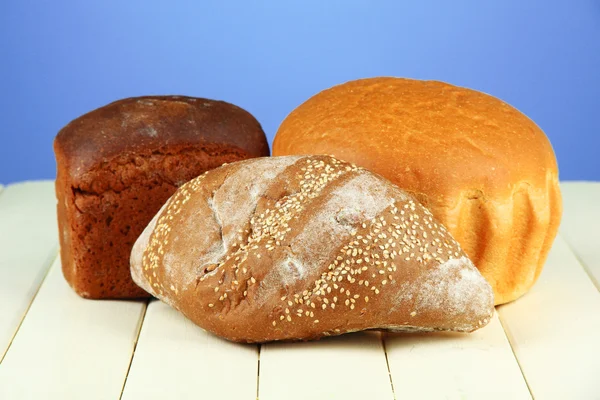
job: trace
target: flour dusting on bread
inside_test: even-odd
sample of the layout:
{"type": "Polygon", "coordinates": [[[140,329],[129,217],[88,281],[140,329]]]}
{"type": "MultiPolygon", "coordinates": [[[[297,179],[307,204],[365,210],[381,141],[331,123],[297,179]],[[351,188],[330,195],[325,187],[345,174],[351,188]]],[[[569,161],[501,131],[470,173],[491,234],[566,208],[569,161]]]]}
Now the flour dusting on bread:
{"type": "Polygon", "coordinates": [[[225,166],[185,185],[170,201],[159,217],[151,235],[143,236],[144,256],[131,258],[137,276],[156,295],[174,306],[202,327],[235,341],[262,341],[321,337],[374,328],[393,330],[421,331],[442,330],[471,331],[486,324],[493,311],[493,295],[489,286],[444,227],[436,222],[431,213],[403,191],[379,176],[328,156],[302,156],[254,160],[225,166]]]}
{"type": "Polygon", "coordinates": [[[215,214],[223,220],[224,234],[223,238],[225,247],[229,250],[239,234],[239,229],[245,227],[257,205],[259,199],[265,192],[271,184],[273,179],[296,161],[298,156],[279,158],[267,158],[258,160],[251,160],[245,163],[227,178],[214,194],[214,206],[215,214]],[[258,175],[261,179],[255,179],[258,175]]]}

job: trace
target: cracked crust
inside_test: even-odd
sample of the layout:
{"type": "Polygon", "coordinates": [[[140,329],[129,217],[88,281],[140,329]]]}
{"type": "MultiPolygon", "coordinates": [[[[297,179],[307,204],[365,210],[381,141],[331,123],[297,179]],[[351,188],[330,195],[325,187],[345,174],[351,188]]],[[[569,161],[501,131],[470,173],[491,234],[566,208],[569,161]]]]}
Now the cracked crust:
{"type": "Polygon", "coordinates": [[[134,246],[131,257],[131,273],[135,282],[180,311],[201,327],[233,341],[253,342],[310,339],[367,329],[400,330],[404,329],[472,331],[486,324],[493,312],[493,296],[489,286],[445,229],[434,220],[430,213],[407,194],[385,180],[367,171],[326,156],[301,157],[289,156],[256,159],[233,163],[208,172],[182,186],[154,218],[134,246]]]}
{"type": "Polygon", "coordinates": [[[227,102],[183,96],[145,96],[119,100],[92,111],[70,122],[59,132],[55,141],[55,150],[61,166],[69,176],[75,187],[94,184],[85,176],[96,170],[105,170],[108,163],[120,160],[122,157],[137,156],[147,157],[156,154],[163,154],[171,149],[177,149],[174,155],[183,156],[187,150],[194,152],[201,146],[209,157],[222,155],[224,143],[232,151],[252,157],[261,157],[269,154],[268,144],[261,126],[253,116],[241,108],[227,102]]]}
{"type": "Polygon", "coordinates": [[[279,128],[273,143],[273,155],[280,156],[294,154],[330,154],[378,173],[412,194],[446,226],[493,287],[497,304],[511,301],[523,295],[535,282],[542,268],[559,226],[562,210],[557,164],[551,144],[538,126],[526,116],[506,103],[484,93],[439,82],[386,77],[357,80],[333,87],[312,97],[288,115],[279,128]]]}
{"type": "Polygon", "coordinates": [[[60,131],[54,142],[57,165],[56,192],[62,267],[66,280],[80,296],[91,298],[125,298],[148,297],[149,295],[132,281],[129,270],[129,258],[133,244],[153,216],[180,185],[206,171],[222,164],[252,157],[269,155],[266,139],[257,121],[245,111],[226,103],[203,99],[174,96],[157,96],[126,99],[112,103],[76,119],[60,131]]]}

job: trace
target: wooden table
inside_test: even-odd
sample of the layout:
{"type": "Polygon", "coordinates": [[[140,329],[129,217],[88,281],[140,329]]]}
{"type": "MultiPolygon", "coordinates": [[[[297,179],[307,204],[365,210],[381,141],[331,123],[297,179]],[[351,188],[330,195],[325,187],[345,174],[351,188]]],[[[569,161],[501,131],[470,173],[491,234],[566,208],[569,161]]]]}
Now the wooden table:
{"type": "Polygon", "coordinates": [[[80,299],[64,281],[57,256],[58,247],[53,182],[33,182],[6,186],[0,195],[0,400],[27,399],[164,399],[365,399],[600,399],[600,193],[600,183],[566,183],[562,184],[565,210],[561,228],[539,281],[527,295],[512,304],[500,306],[490,325],[473,334],[400,334],[358,333],[306,343],[269,344],[261,346],[232,344],[203,331],[160,301],[95,301],[80,299]]]}

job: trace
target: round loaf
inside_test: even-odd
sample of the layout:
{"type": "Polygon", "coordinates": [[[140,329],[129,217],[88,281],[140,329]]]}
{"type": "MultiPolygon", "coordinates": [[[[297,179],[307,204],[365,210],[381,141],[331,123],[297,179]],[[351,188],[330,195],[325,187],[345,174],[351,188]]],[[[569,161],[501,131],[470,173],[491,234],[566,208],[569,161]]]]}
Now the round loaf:
{"type": "Polygon", "coordinates": [[[364,79],[345,83],[317,94],[295,109],[281,124],[273,143],[273,155],[310,154],[330,154],[380,174],[411,193],[446,226],[494,289],[496,304],[509,302],[521,296],[532,286],[539,275],[559,226],[562,210],[556,159],[550,143],[538,126],[518,110],[490,95],[436,81],[422,81],[389,77],[364,79]]]}
{"type": "Polygon", "coordinates": [[[486,325],[494,311],[492,289],[446,230],[413,198],[386,180],[368,171],[326,156],[299,157],[291,156],[241,161],[212,170],[182,186],[154,218],[134,245],[131,258],[131,271],[134,281],[147,291],[176,308],[204,329],[233,341],[258,342],[277,340],[311,339],[366,329],[413,331],[451,330],[469,332],[486,325]]]}

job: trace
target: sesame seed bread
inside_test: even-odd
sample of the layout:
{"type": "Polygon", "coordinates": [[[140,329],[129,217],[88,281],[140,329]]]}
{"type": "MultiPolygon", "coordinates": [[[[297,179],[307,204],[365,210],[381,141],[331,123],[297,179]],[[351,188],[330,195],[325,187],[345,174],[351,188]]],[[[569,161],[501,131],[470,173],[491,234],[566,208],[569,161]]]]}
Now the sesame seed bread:
{"type": "Polygon", "coordinates": [[[439,82],[386,77],[364,79],[348,82],[318,93],[290,113],[280,126],[273,143],[273,156],[301,154],[328,154],[376,172],[415,196],[442,223],[446,226],[493,288],[497,305],[508,302],[522,296],[535,282],[541,271],[559,226],[562,210],[556,158],[549,140],[539,127],[525,115],[499,99],[483,93],[439,82]]]}
{"type": "Polygon", "coordinates": [[[305,340],[368,329],[403,331],[427,331],[442,330],[470,332],[487,324],[494,311],[492,289],[443,226],[437,223],[430,213],[410,196],[388,181],[368,171],[327,156],[289,156],[247,160],[220,167],[186,183],[169,200],[151,222],[134,245],[131,256],[131,273],[135,283],[180,311],[201,327],[229,340],[243,342],[263,342],[277,340],[305,340]]]}
{"type": "Polygon", "coordinates": [[[269,154],[268,144],[259,123],[249,113],[229,103],[205,99],[179,96],[152,96],[123,99],[90,112],[74,120],[59,132],[54,142],[57,165],[56,189],[59,232],[63,273],[70,286],[82,297],[98,299],[148,297],[146,292],[132,282],[129,270],[129,258],[133,244],[158,210],[180,185],[210,169],[225,163],[269,154]]]}

